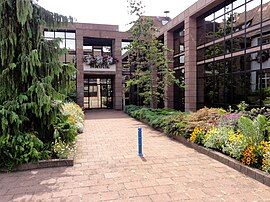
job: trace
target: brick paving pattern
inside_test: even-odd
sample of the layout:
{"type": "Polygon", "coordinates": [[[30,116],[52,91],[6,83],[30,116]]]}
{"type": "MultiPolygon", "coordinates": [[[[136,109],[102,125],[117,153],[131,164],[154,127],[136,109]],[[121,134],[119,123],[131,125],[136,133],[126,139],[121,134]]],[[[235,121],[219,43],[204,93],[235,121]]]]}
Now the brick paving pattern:
{"type": "Polygon", "coordinates": [[[237,201],[270,201],[270,188],[208,157],[169,139],[161,133],[154,130],[129,117],[122,112],[110,110],[106,111],[91,111],[86,114],[85,132],[78,137],[76,160],[74,167],[64,168],[54,168],[21,172],[5,174],[0,174],[0,201],[115,201],[237,201]],[[139,126],[143,126],[143,139],[145,160],[137,157],[137,130],[139,126]]]}

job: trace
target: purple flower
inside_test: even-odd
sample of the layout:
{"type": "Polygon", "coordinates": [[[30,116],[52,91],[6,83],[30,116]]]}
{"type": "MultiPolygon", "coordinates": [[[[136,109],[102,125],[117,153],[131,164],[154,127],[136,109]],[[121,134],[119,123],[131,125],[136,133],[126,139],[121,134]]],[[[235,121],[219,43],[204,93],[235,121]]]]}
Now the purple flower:
{"type": "Polygon", "coordinates": [[[237,124],[238,119],[242,116],[242,113],[230,113],[232,114],[227,114],[223,115],[220,121],[219,125],[222,126],[230,126],[235,127],[237,124]]]}

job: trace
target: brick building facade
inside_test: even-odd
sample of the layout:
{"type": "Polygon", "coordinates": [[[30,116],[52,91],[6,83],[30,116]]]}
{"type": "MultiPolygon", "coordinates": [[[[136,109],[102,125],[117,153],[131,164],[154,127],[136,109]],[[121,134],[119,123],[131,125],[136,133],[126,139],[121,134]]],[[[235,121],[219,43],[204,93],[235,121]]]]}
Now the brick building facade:
{"type": "MultiPolygon", "coordinates": [[[[224,107],[244,101],[254,106],[266,105],[268,100],[267,90],[270,85],[270,61],[269,57],[270,43],[270,0],[199,0],[170,21],[164,23],[164,18],[152,17],[160,30],[157,36],[169,48],[174,52],[168,52],[168,58],[174,61],[170,67],[175,70],[177,78],[185,81],[185,88],[181,89],[176,86],[169,86],[166,91],[166,95],[169,99],[163,104],[167,107],[188,111],[193,111],[204,106],[220,106],[224,107]]],[[[67,33],[72,32],[76,34],[75,41],[75,50],[69,52],[76,57],[77,75],[77,98],[80,105],[86,108],[107,108],[122,109],[124,97],[123,84],[129,70],[122,68],[122,43],[129,41],[129,34],[117,31],[119,26],[75,23],[64,29],[67,33]],[[85,65],[85,57],[88,53],[97,57],[107,55],[117,58],[118,62],[107,68],[95,68],[85,65]]]]}

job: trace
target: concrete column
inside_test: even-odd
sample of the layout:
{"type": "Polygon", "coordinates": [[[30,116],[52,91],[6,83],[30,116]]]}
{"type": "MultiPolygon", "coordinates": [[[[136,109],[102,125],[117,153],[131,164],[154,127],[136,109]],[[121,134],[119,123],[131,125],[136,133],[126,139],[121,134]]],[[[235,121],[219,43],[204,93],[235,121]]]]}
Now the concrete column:
{"type": "Polygon", "coordinates": [[[118,110],[122,110],[123,92],[122,73],[122,53],[121,55],[122,39],[120,38],[116,38],[113,42],[112,50],[113,54],[113,58],[114,57],[118,59],[118,63],[116,65],[116,69],[114,85],[114,109],[118,110]]]}
{"type": "Polygon", "coordinates": [[[196,18],[192,18],[188,17],[190,18],[186,18],[185,23],[185,111],[195,111],[197,107],[197,88],[196,83],[197,85],[196,79],[197,81],[196,62],[196,18]]]}
{"type": "MultiPolygon", "coordinates": [[[[170,62],[169,64],[169,68],[173,69],[173,50],[174,46],[173,41],[173,32],[167,32],[167,30],[164,34],[164,45],[172,51],[167,51],[166,54],[167,58],[170,62]]],[[[174,108],[174,84],[170,85],[165,86],[164,98],[164,107],[167,108],[174,108]]]]}
{"type": "Polygon", "coordinates": [[[77,103],[82,107],[84,107],[84,77],[83,60],[83,34],[81,30],[77,30],[76,33],[76,58],[77,76],[77,103]]]}

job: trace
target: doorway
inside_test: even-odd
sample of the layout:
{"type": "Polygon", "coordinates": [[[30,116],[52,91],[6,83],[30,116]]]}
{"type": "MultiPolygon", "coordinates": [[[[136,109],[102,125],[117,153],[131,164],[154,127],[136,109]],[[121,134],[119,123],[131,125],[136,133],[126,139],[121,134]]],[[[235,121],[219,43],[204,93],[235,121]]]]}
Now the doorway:
{"type": "Polygon", "coordinates": [[[97,78],[89,77],[85,76],[84,81],[84,108],[87,109],[109,109],[113,108],[113,93],[112,78],[97,78]]]}

